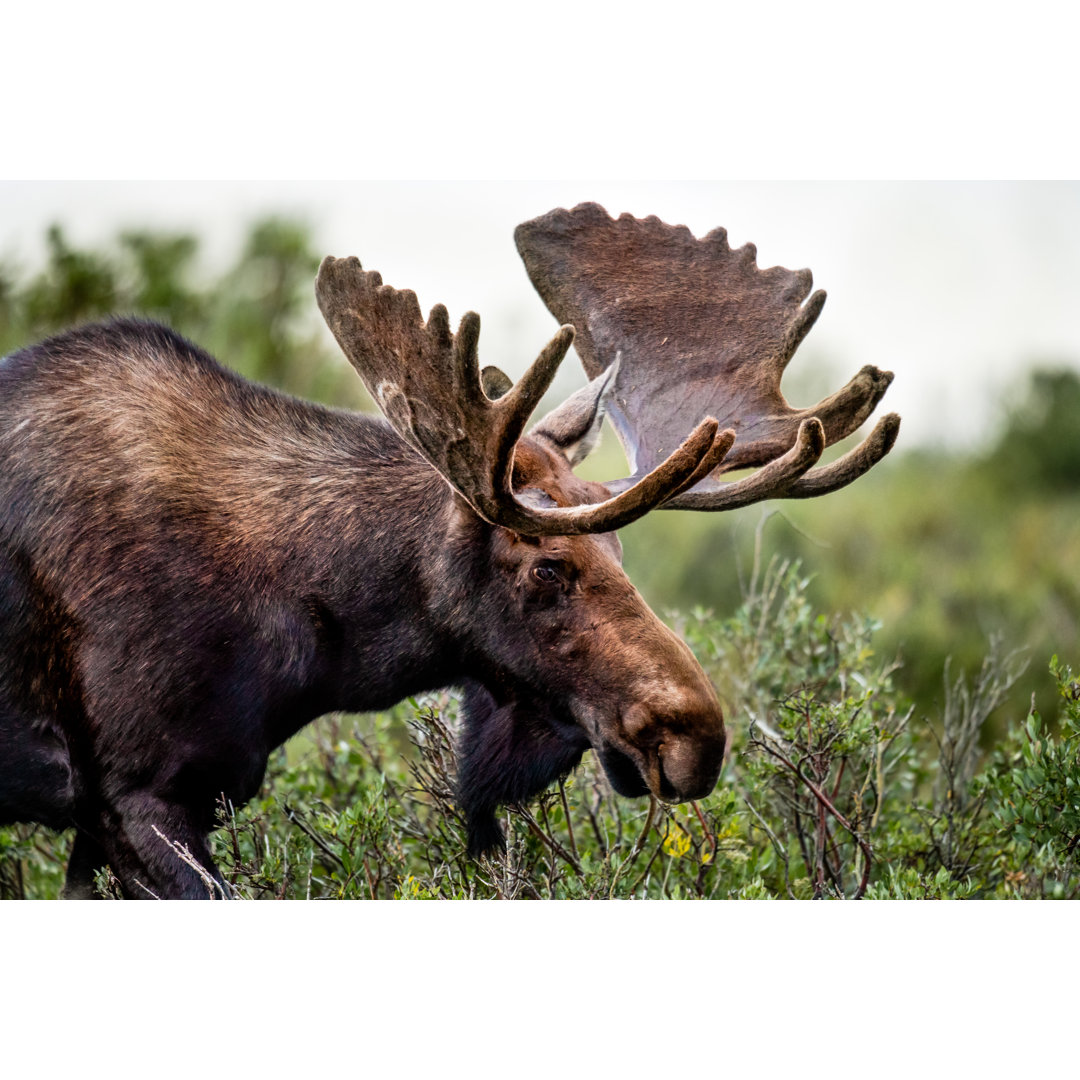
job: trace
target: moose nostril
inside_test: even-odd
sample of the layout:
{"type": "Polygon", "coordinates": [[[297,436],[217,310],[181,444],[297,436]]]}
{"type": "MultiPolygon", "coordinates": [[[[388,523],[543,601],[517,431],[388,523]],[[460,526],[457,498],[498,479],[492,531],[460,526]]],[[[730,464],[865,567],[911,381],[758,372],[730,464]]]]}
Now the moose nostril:
{"type": "Polygon", "coordinates": [[[721,738],[714,740],[696,740],[681,738],[672,739],[658,745],[656,753],[656,794],[664,800],[680,802],[706,797],[713,789],[721,772],[725,739],[721,738]]]}
{"type": "Polygon", "coordinates": [[[680,793],[665,773],[663,756],[664,744],[660,743],[657,748],[656,752],[658,787],[657,796],[664,801],[677,802],[682,801],[680,793]]]}

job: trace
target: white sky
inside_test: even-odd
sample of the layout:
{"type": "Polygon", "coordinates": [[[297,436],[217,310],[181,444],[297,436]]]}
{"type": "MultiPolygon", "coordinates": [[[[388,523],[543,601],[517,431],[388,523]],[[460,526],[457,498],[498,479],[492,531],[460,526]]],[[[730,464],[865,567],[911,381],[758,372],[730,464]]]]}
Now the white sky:
{"type": "MultiPolygon", "coordinates": [[[[1015,391],[1031,363],[1061,363],[1080,368],[1080,182],[833,182],[417,181],[349,182],[263,180],[254,182],[9,182],[0,184],[0,255],[31,266],[41,258],[44,229],[61,221],[78,244],[108,240],[120,227],[145,225],[194,230],[204,238],[205,261],[211,268],[234,256],[247,224],[261,214],[283,211],[310,221],[320,252],[356,255],[391,284],[416,290],[423,307],[445,302],[455,318],[472,308],[482,315],[481,357],[518,375],[554,329],[554,322],[533,291],[512,243],[514,225],[554,207],[599,200],[613,215],[624,211],[688,225],[697,235],[724,224],[733,245],[754,241],[760,265],[808,266],[830,299],[790,371],[828,370],[834,389],[867,362],[897,373],[883,407],[902,413],[904,443],[970,445],[991,434],[1003,400],[1015,391]]],[[[568,363],[560,377],[564,391],[584,380],[579,364],[568,363]]]]}

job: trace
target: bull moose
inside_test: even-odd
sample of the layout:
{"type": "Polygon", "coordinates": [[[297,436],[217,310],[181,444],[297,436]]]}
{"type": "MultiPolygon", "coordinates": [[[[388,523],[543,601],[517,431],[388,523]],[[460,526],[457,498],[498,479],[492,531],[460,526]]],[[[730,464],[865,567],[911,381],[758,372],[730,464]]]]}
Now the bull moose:
{"type": "Polygon", "coordinates": [[[208,894],[197,868],[178,858],[172,840],[215,876],[208,840],[220,796],[241,805],[260,787],[270,752],[314,718],[331,710],[376,711],[423,690],[454,686],[464,694],[457,791],[473,855],[502,844],[496,808],[529,800],[594,750],[616,793],[682,802],[709,794],[721,773],[726,733],[716,692],[687,647],[647,606],[622,571],[617,531],[653,509],[725,510],[768,498],[821,496],[851,482],[890,451],[900,419],[888,414],[859,446],[827,465],[814,467],[825,447],[854,432],[874,410],[893,375],[865,366],[843,389],[809,409],[789,407],[779,388],[783,370],[823,307],[808,270],[758,269],[753,245],[732,251],[722,228],[696,240],[689,230],[584,204],[524,223],[514,233],[529,276],[561,327],[518,383],[478,363],[479,317],[467,312],[455,333],[439,304],[424,322],[414,293],[391,288],[354,258],[325,258],[314,287],[322,314],[386,418],[324,408],[245,381],[167,327],[130,318],[82,326],[16,352],[0,362],[0,824],[23,821],[76,830],[64,895],[92,896],[95,869],[108,865],[127,896],[194,897],[208,894]],[[594,447],[606,414],[624,445],[632,476],[608,483],[586,482],[571,471],[594,447]],[[525,426],[573,341],[591,381],[525,433],[525,426]],[[725,472],[758,468],[734,481],[725,472]]]}

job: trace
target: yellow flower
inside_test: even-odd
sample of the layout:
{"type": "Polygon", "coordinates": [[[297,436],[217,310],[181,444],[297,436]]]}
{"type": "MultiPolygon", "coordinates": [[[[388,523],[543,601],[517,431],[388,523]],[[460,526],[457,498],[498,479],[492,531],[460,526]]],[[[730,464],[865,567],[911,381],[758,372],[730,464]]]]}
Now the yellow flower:
{"type": "Polygon", "coordinates": [[[673,830],[668,833],[663,842],[663,849],[670,857],[682,857],[689,851],[691,840],[688,832],[676,823],[673,830]]]}

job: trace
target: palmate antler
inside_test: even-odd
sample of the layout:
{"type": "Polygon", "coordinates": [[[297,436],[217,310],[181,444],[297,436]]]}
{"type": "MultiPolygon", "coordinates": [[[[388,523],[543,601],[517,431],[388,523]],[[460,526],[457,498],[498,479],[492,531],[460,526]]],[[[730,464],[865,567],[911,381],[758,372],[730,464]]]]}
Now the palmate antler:
{"type": "Polygon", "coordinates": [[[716,419],[697,417],[688,438],[654,468],[612,498],[597,504],[572,507],[535,507],[517,500],[511,486],[514,449],[529,417],[546,390],[574,338],[574,327],[563,325],[521,380],[494,401],[486,393],[478,362],[479,316],[467,312],[456,335],[451,334],[446,308],[438,304],[424,323],[415,294],[383,285],[379,273],[364,271],[358,259],[327,257],[321,265],[316,284],[317,303],[340,346],[399,435],[430,462],[484,519],[527,535],[567,535],[614,531],[628,524],[715,468],[732,442],[729,434],[719,433],[716,419]]]}
{"type": "Polygon", "coordinates": [[[571,211],[557,210],[519,226],[514,236],[531,279],[549,308],[564,324],[516,386],[494,369],[478,370],[479,316],[468,312],[453,336],[445,307],[436,305],[425,324],[414,293],[386,286],[355,259],[324,259],[315,288],[321,309],[336,338],[394,428],[487,520],[527,535],[568,535],[618,530],[654,508],[725,510],[773,497],[812,497],[843,487],[873,466],[892,448],[900,417],[887,414],[860,445],[827,466],[812,469],[826,447],[850,434],[870,415],[892,380],[892,374],[867,365],[839,392],[808,409],[793,409],[779,390],[782,372],[823,308],[825,292],[811,293],[811,272],[757,268],[754,245],[732,251],[721,228],[698,241],[685,227],[623,215],[615,221],[597,204],[582,204],[571,211]],[[570,507],[535,506],[516,497],[512,488],[514,448],[575,336],[587,372],[604,396],[634,475],[605,485],[613,496],[598,504],[570,507]],[[738,482],[723,482],[721,473],[751,466],[759,470],[738,482]],[[599,378],[613,367],[614,387],[599,378]]]}
{"type": "Polygon", "coordinates": [[[531,280],[555,317],[576,327],[576,347],[592,379],[620,358],[609,411],[635,476],[606,485],[612,492],[624,489],[665,456],[673,442],[706,415],[736,434],[734,446],[711,475],[665,501],[663,509],[723,510],[772,497],[806,497],[824,494],[848,484],[879,461],[893,446],[900,422],[896,413],[883,417],[866,441],[829,465],[810,471],[825,447],[854,432],[870,415],[892,381],[892,374],[867,365],[840,391],[809,409],[792,409],[779,390],[783,371],[823,307],[825,292],[810,293],[812,278],[809,270],[758,269],[753,244],[732,251],[722,228],[697,241],[686,227],[670,227],[655,217],[639,220],[625,214],[615,221],[599,205],[586,203],[571,211],[557,210],[519,226],[514,235],[531,280]],[[716,478],[726,470],[764,466],[746,479],[726,484],[716,478]]]}

